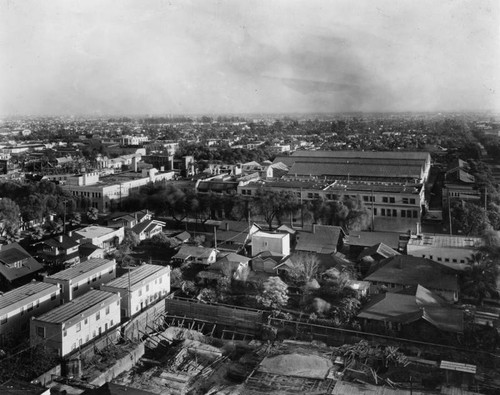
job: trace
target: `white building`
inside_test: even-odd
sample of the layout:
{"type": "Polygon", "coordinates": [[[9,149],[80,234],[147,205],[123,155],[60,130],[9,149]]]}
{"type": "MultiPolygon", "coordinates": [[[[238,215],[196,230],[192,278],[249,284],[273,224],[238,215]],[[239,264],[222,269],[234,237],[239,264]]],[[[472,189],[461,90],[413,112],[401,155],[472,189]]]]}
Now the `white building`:
{"type": "Polygon", "coordinates": [[[267,251],[285,256],[290,255],[290,233],[269,233],[261,231],[257,231],[251,235],[252,251],[252,257],[264,251],[267,251]]]}
{"type": "Polygon", "coordinates": [[[124,227],[115,228],[111,228],[94,225],[93,225],[80,229],[74,232],[75,233],[82,237],[80,244],[90,243],[101,248],[106,251],[113,250],[123,241],[124,237],[124,227]]]}
{"type": "Polygon", "coordinates": [[[30,346],[42,344],[62,357],[67,355],[93,340],[110,331],[120,324],[120,294],[96,290],[91,290],[85,294],[38,317],[32,319],[30,329],[30,346]]]}
{"type": "Polygon", "coordinates": [[[433,260],[437,262],[454,266],[455,264],[459,268],[468,263],[469,258],[477,251],[477,248],[483,245],[483,240],[479,237],[440,235],[424,235],[411,236],[407,246],[407,254],[413,256],[425,258],[433,260]]]}
{"type": "Polygon", "coordinates": [[[122,312],[122,317],[128,318],[141,311],[149,305],[158,301],[170,292],[170,266],[165,266],[146,264],[106,284],[101,286],[102,290],[113,292],[119,292],[121,296],[122,312]]]}
{"type": "Polygon", "coordinates": [[[90,259],[77,265],[44,278],[45,283],[55,284],[61,287],[63,301],[67,302],[87,292],[92,288],[97,288],[102,284],[110,281],[116,277],[116,261],[113,259],[90,259]]]}
{"type": "Polygon", "coordinates": [[[0,345],[2,345],[12,336],[24,331],[28,332],[31,317],[40,315],[60,305],[61,297],[61,291],[58,285],[51,284],[40,282],[32,282],[8,292],[0,294],[0,345]]]}
{"type": "Polygon", "coordinates": [[[130,192],[143,186],[151,182],[154,183],[166,180],[173,180],[175,173],[174,171],[159,173],[157,169],[145,169],[141,173],[127,172],[112,175],[100,178],[98,173],[94,173],[84,174],[68,178],[65,185],[61,187],[73,196],[85,199],[88,206],[96,208],[102,212],[106,212],[110,210],[112,204],[117,204],[122,200],[129,196],[130,192]]]}

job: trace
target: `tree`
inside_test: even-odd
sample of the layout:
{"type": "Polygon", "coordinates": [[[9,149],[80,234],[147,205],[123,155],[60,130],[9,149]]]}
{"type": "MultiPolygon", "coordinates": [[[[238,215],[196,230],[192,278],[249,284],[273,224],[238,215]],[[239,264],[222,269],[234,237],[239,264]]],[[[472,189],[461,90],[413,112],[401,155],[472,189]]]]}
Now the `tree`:
{"type": "Polygon", "coordinates": [[[0,198],[0,236],[11,238],[18,236],[20,229],[21,221],[20,210],[18,205],[12,200],[8,198],[0,198]]]}
{"type": "Polygon", "coordinates": [[[96,221],[98,218],[98,213],[99,215],[98,209],[94,207],[90,207],[87,211],[86,214],[89,221],[96,221]]]}
{"type": "Polygon", "coordinates": [[[463,201],[453,201],[450,206],[450,213],[452,220],[452,227],[454,233],[461,231],[466,235],[482,235],[487,229],[491,227],[484,209],[476,204],[463,201]]]}
{"type": "Polygon", "coordinates": [[[494,258],[488,253],[483,251],[480,251],[476,253],[469,259],[468,266],[464,272],[462,278],[462,285],[461,290],[464,295],[475,299],[478,304],[481,306],[485,298],[491,297],[497,294],[497,282],[499,274],[499,267],[494,258]]]}
{"type": "Polygon", "coordinates": [[[257,296],[257,301],[265,307],[270,307],[274,309],[280,309],[285,306],[288,302],[288,286],[278,277],[271,277],[266,281],[264,282],[263,287],[262,295],[257,296]]]}
{"type": "Polygon", "coordinates": [[[40,226],[38,226],[34,228],[31,233],[30,236],[33,241],[38,241],[42,239],[44,235],[44,231],[42,227],[40,226]]]}
{"type": "Polygon", "coordinates": [[[256,193],[253,204],[258,214],[262,215],[270,230],[272,229],[272,225],[275,218],[281,225],[282,217],[286,214],[295,211],[298,207],[298,203],[295,195],[290,192],[281,191],[277,192],[269,190],[259,189],[256,193]]]}
{"type": "Polygon", "coordinates": [[[312,253],[301,252],[297,252],[291,256],[289,261],[287,265],[289,269],[288,272],[291,278],[297,281],[309,282],[315,278],[317,274],[319,266],[319,260],[316,254],[312,253]]]}
{"type": "Polygon", "coordinates": [[[129,228],[126,228],[125,231],[124,238],[120,246],[120,250],[121,250],[125,253],[129,253],[132,249],[136,247],[140,244],[140,240],[138,235],[129,228]]]}

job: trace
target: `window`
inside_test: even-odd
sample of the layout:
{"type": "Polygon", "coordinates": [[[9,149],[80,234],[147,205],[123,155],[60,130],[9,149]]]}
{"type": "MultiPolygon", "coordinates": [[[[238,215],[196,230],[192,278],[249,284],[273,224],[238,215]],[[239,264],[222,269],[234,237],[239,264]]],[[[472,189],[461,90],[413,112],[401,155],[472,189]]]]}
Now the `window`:
{"type": "Polygon", "coordinates": [[[404,218],[406,217],[406,211],[405,210],[401,210],[401,217],[404,218]]]}
{"type": "Polygon", "coordinates": [[[54,293],[52,294],[51,295],[51,300],[55,300],[57,296],[57,295],[58,294],[54,293]]]}
{"type": "Polygon", "coordinates": [[[409,203],[409,199],[407,198],[402,198],[402,203],[404,204],[408,204],[409,203]]]}
{"type": "Polygon", "coordinates": [[[0,324],[5,324],[7,321],[7,315],[3,315],[5,316],[1,316],[0,319],[0,324]]]}
{"type": "Polygon", "coordinates": [[[85,326],[88,322],[88,318],[85,318],[84,321],[85,326]]]}
{"type": "Polygon", "coordinates": [[[457,259],[452,259],[453,264],[454,263],[457,263],[457,259]]]}
{"type": "Polygon", "coordinates": [[[100,312],[97,312],[96,315],[96,321],[100,319],[100,312]]]}
{"type": "Polygon", "coordinates": [[[79,322],[78,324],[77,322],[76,328],[76,332],[82,331],[81,330],[81,322],[79,322]]]}
{"type": "Polygon", "coordinates": [[[163,283],[162,282],[162,277],[160,277],[159,280],[159,284],[163,283]]]}
{"type": "Polygon", "coordinates": [[[387,216],[391,216],[391,209],[387,209],[387,216]]]}
{"type": "Polygon", "coordinates": [[[382,197],[383,204],[384,203],[388,203],[388,197],[384,197],[386,196],[382,197]]]}
{"type": "Polygon", "coordinates": [[[395,198],[394,197],[390,197],[390,203],[395,203],[395,198]]]}
{"type": "Polygon", "coordinates": [[[114,323],[112,319],[110,322],[110,326],[113,326],[113,322],[114,323]]]}
{"type": "Polygon", "coordinates": [[[385,216],[385,210],[383,207],[381,210],[381,216],[385,216]]]}
{"type": "Polygon", "coordinates": [[[73,288],[73,290],[74,292],[78,290],[79,286],[77,283],[73,288]]]}
{"type": "MultiPolygon", "coordinates": [[[[146,287],[146,292],[149,292],[149,284],[147,284],[146,287]]],[[[266,247],[267,246],[267,242],[265,242],[266,247]]]]}
{"type": "Polygon", "coordinates": [[[374,208],[374,214],[376,217],[377,213],[377,208],[374,208]]]}
{"type": "Polygon", "coordinates": [[[106,313],[107,316],[110,312],[110,308],[111,307],[107,306],[105,311],[106,313]]]}
{"type": "Polygon", "coordinates": [[[67,336],[67,332],[65,329],[63,332],[63,336],[66,337],[67,336]]]}
{"type": "Polygon", "coordinates": [[[87,284],[90,284],[91,283],[91,279],[89,278],[88,277],[87,284]]]}
{"type": "Polygon", "coordinates": [[[33,309],[33,303],[31,303],[27,305],[27,311],[32,311],[33,309]]]}
{"type": "Polygon", "coordinates": [[[111,274],[113,273],[113,267],[111,267],[108,273],[111,274]]]}
{"type": "Polygon", "coordinates": [[[95,276],[92,278],[92,282],[95,282],[97,280],[97,276],[95,276]]]}
{"type": "Polygon", "coordinates": [[[445,258],[445,262],[449,262],[451,260],[449,258],[445,258]]]}
{"type": "Polygon", "coordinates": [[[37,326],[36,328],[36,332],[37,336],[44,338],[46,337],[45,327],[43,327],[37,326]]]}
{"type": "Polygon", "coordinates": [[[418,211],[417,210],[413,210],[413,218],[418,218],[418,211]]]}
{"type": "Polygon", "coordinates": [[[397,210],[395,209],[392,210],[392,215],[393,217],[397,217],[397,210]]]}
{"type": "Polygon", "coordinates": [[[142,296],[142,289],[140,289],[139,292],[139,296],[142,296]]]}
{"type": "Polygon", "coordinates": [[[412,198],[411,200],[410,198],[410,204],[415,204],[416,202],[416,200],[412,198]]]}
{"type": "Polygon", "coordinates": [[[437,259],[438,262],[441,262],[442,260],[441,256],[440,258],[439,256],[437,259]]]}

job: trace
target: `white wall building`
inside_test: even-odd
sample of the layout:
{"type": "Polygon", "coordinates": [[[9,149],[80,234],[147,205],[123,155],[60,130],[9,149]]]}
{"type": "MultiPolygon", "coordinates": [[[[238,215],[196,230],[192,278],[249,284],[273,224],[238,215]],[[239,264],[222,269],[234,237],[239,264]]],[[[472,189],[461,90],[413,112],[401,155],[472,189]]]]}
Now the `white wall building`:
{"type": "Polygon", "coordinates": [[[0,346],[12,336],[29,329],[31,317],[40,315],[60,305],[61,299],[61,291],[58,285],[51,284],[40,282],[32,282],[8,292],[0,294],[0,346]]]}
{"type": "Polygon", "coordinates": [[[121,296],[122,312],[122,317],[128,318],[141,311],[149,305],[154,303],[167,295],[170,291],[170,266],[165,266],[146,264],[108,283],[101,286],[101,289],[112,292],[119,292],[121,296]]]}
{"type": "Polygon", "coordinates": [[[62,357],[66,356],[80,347],[108,332],[120,324],[120,294],[96,290],[92,290],[83,295],[36,318],[32,318],[30,329],[30,346],[42,344],[62,357]]]}
{"type": "Polygon", "coordinates": [[[124,227],[115,228],[111,228],[94,225],[92,225],[75,231],[75,233],[81,236],[80,244],[90,243],[101,248],[106,251],[113,250],[123,241],[124,237],[124,227]]]}
{"type": "Polygon", "coordinates": [[[290,255],[290,234],[286,233],[269,233],[261,231],[257,231],[251,235],[252,251],[252,257],[264,251],[268,251],[279,254],[285,256],[290,255]]]}
{"type": "Polygon", "coordinates": [[[469,258],[477,251],[477,248],[483,245],[483,240],[479,237],[441,235],[424,235],[412,236],[408,242],[407,247],[407,254],[412,256],[425,258],[433,260],[437,262],[454,266],[460,267],[468,263],[469,258]]]}
{"type": "Polygon", "coordinates": [[[45,283],[55,284],[61,287],[63,301],[67,302],[87,292],[92,288],[97,288],[102,284],[110,281],[116,277],[116,261],[113,259],[90,259],[77,265],[44,278],[45,283]]]}

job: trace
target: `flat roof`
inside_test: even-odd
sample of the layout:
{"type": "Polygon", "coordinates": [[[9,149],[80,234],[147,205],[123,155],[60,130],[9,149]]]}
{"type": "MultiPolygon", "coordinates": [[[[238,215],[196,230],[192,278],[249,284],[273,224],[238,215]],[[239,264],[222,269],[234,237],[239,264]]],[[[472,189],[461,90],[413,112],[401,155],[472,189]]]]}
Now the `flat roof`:
{"type": "Polygon", "coordinates": [[[425,234],[420,237],[418,236],[410,238],[408,242],[408,246],[415,246],[424,247],[422,246],[445,248],[476,248],[482,246],[484,243],[481,237],[462,236],[440,235],[425,235],[425,234]]]}
{"type": "Polygon", "coordinates": [[[98,268],[108,266],[108,264],[115,264],[117,263],[113,260],[98,258],[95,258],[82,262],[73,267],[66,269],[47,277],[48,278],[58,280],[68,280],[75,279],[79,277],[89,273],[98,268]]]}
{"type": "Polygon", "coordinates": [[[104,236],[110,233],[112,233],[116,231],[116,229],[112,228],[99,226],[95,225],[92,225],[79,230],[74,231],[85,238],[96,238],[104,236]]]}
{"type": "Polygon", "coordinates": [[[87,310],[111,298],[114,299],[119,299],[120,297],[118,294],[106,291],[93,289],[80,296],[36,318],[36,320],[50,323],[61,324],[66,322],[72,318],[81,314],[87,310]]]}
{"type": "Polygon", "coordinates": [[[27,284],[0,295],[0,311],[4,309],[8,311],[12,310],[13,305],[26,300],[26,303],[30,298],[35,300],[46,294],[49,294],[53,292],[58,290],[58,285],[49,283],[39,282],[31,282],[27,284]]]}
{"type": "Polygon", "coordinates": [[[168,271],[171,269],[167,266],[164,266],[148,264],[145,264],[130,272],[130,275],[127,273],[103,285],[104,287],[123,288],[128,288],[130,284],[131,289],[132,288],[137,285],[142,283],[147,278],[162,271],[168,271]]]}

